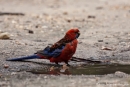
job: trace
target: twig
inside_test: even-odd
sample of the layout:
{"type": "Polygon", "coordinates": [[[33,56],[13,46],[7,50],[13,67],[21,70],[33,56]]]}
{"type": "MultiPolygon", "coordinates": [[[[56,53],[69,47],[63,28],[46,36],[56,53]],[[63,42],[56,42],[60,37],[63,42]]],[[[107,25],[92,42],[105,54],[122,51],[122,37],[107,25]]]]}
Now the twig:
{"type": "Polygon", "coordinates": [[[12,15],[13,17],[13,15],[20,16],[24,16],[26,14],[22,13],[18,13],[8,12],[0,12],[0,16],[8,15],[12,15]]]}
{"type": "Polygon", "coordinates": [[[85,59],[82,58],[72,57],[71,61],[82,62],[95,63],[102,63],[102,61],[98,60],[85,59]]]}

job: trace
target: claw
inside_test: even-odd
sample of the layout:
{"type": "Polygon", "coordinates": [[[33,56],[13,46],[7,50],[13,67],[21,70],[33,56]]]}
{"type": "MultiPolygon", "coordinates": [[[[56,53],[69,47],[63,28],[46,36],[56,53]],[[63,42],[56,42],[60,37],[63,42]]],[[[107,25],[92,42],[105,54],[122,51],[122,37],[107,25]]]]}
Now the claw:
{"type": "Polygon", "coordinates": [[[67,63],[69,62],[68,61],[64,63],[68,64],[66,65],[69,66],[71,65],[67,63]]]}

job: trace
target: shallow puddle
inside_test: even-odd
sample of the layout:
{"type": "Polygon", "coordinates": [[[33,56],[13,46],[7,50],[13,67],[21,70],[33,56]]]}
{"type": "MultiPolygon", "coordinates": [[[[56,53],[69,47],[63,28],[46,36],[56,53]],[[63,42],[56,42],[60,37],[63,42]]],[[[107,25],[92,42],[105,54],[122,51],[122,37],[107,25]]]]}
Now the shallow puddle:
{"type": "Polygon", "coordinates": [[[41,69],[41,70],[34,69],[28,72],[30,72],[36,74],[48,74],[52,75],[50,74],[57,75],[63,74],[68,75],[101,75],[115,73],[117,71],[126,72],[124,73],[130,74],[130,65],[113,64],[107,65],[100,64],[97,64],[93,65],[86,65],[78,67],[69,67],[69,68],[64,70],[64,69],[61,68],[63,67],[53,67],[53,69],[49,70],[51,69],[45,70],[41,69]]]}

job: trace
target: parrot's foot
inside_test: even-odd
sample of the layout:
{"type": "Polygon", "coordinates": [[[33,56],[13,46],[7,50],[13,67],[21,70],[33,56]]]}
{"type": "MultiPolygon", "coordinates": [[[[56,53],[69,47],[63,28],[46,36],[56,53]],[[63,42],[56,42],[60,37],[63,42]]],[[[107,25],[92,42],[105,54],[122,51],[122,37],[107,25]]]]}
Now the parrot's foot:
{"type": "Polygon", "coordinates": [[[70,66],[71,65],[67,63],[69,62],[64,62],[68,65],[66,66],[70,66]]]}
{"type": "Polygon", "coordinates": [[[55,64],[59,65],[61,65],[57,63],[59,62],[55,62],[55,64]]]}

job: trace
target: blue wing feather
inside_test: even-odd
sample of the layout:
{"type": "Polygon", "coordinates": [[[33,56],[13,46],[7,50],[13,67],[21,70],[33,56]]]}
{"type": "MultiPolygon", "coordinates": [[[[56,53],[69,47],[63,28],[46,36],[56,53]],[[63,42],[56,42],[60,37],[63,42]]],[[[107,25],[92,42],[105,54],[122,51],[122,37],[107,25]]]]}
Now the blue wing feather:
{"type": "Polygon", "coordinates": [[[48,46],[43,50],[37,53],[43,54],[42,55],[55,58],[59,56],[64,48],[65,46],[66,45],[62,45],[61,47],[54,49],[56,50],[50,50],[52,49],[48,46]]]}
{"type": "Polygon", "coordinates": [[[28,59],[36,59],[41,58],[37,55],[35,54],[33,55],[27,56],[16,58],[7,59],[6,61],[20,61],[28,59]]]}

